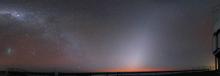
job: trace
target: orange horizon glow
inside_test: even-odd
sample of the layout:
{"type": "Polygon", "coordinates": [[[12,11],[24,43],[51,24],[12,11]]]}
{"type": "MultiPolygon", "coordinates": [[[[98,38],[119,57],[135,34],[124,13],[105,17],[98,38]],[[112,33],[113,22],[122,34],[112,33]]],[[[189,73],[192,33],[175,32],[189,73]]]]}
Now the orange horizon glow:
{"type": "Polygon", "coordinates": [[[111,69],[106,69],[96,70],[99,72],[153,72],[166,71],[173,71],[176,69],[164,68],[113,68],[111,69]]]}

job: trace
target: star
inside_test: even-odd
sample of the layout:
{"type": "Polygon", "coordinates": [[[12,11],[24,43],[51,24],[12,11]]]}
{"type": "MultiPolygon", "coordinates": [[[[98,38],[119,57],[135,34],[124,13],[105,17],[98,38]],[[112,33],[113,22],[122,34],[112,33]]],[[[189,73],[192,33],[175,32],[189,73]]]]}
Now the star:
{"type": "Polygon", "coordinates": [[[14,11],[16,12],[12,12],[11,15],[15,17],[20,17],[21,16],[18,12],[14,11]]]}
{"type": "Polygon", "coordinates": [[[6,51],[6,53],[9,57],[12,53],[12,48],[7,48],[6,51]]]}
{"type": "Polygon", "coordinates": [[[0,15],[7,15],[11,16],[11,17],[19,20],[23,20],[25,15],[24,14],[23,12],[14,10],[0,10],[0,15]]]}

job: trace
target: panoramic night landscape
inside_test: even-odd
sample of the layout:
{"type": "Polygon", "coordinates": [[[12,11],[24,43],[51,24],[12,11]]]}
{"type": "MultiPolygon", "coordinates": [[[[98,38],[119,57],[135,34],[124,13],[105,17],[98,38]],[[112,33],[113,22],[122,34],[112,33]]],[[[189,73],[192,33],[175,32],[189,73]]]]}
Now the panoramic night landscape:
{"type": "Polygon", "coordinates": [[[197,76],[201,75],[208,76],[220,76],[220,57],[219,35],[220,33],[220,0],[0,0],[0,76],[197,76]]]}

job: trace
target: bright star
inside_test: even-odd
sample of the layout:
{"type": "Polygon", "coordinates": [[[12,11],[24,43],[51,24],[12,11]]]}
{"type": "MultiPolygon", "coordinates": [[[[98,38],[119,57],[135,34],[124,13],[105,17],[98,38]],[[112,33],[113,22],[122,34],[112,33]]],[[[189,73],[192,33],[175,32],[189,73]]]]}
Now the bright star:
{"type": "Polygon", "coordinates": [[[14,16],[19,17],[22,15],[17,14],[14,16]]]}
{"type": "Polygon", "coordinates": [[[6,51],[7,55],[11,55],[12,51],[12,48],[7,48],[6,51]]]}
{"type": "Polygon", "coordinates": [[[18,19],[22,20],[24,16],[25,15],[21,12],[12,10],[0,10],[0,14],[6,14],[10,15],[10,16],[15,18],[18,19]]]}
{"type": "Polygon", "coordinates": [[[11,16],[15,17],[16,18],[22,18],[23,14],[22,16],[22,13],[19,13],[16,11],[12,12],[10,12],[11,16]]]}

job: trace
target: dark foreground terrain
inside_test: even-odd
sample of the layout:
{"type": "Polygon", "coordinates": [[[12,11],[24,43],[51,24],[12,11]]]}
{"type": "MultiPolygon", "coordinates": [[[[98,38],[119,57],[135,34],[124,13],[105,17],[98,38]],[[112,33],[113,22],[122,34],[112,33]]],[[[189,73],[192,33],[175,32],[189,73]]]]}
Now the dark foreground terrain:
{"type": "Polygon", "coordinates": [[[40,72],[42,73],[32,72],[21,72],[11,71],[5,72],[7,71],[1,71],[0,74],[0,76],[220,76],[220,73],[215,71],[184,71],[168,72],[147,72],[149,73],[143,72],[137,72],[129,73],[123,72],[117,73],[113,72],[115,73],[56,73],[50,72],[44,73],[40,72]]]}

